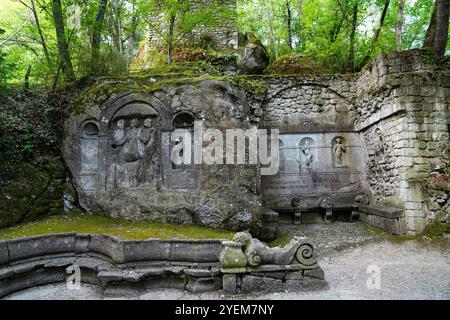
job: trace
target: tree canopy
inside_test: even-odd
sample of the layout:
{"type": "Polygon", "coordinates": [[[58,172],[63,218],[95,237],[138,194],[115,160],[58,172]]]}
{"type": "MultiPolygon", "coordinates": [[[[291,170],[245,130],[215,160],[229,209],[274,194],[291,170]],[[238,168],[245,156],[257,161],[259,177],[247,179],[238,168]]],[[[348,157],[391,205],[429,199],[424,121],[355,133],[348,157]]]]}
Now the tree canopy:
{"type": "Polygon", "coordinates": [[[100,75],[123,75],[128,73],[134,57],[145,44],[151,30],[160,37],[160,44],[167,57],[163,63],[172,63],[171,56],[188,33],[198,26],[213,28],[220,15],[236,24],[238,32],[254,34],[267,48],[272,61],[285,54],[298,54],[312,59],[317,64],[335,72],[344,72],[358,70],[381,52],[425,47],[434,52],[438,63],[450,49],[448,38],[449,0],[236,0],[236,13],[230,13],[229,6],[224,6],[221,0],[210,1],[212,5],[192,11],[188,0],[0,0],[0,85],[22,83],[26,77],[31,83],[50,89],[59,84],[72,81],[91,74],[100,75]]]}

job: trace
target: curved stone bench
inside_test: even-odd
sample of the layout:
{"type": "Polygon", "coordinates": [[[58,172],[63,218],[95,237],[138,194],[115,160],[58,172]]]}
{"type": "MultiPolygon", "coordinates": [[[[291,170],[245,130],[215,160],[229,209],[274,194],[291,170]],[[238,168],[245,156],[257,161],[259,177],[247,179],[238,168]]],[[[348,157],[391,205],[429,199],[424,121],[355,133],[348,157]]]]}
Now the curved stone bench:
{"type": "Polygon", "coordinates": [[[221,281],[218,256],[222,240],[187,240],[175,239],[171,240],[153,239],[138,241],[123,240],[109,235],[95,235],[71,233],[65,233],[12,239],[0,241],[0,297],[25,289],[57,282],[65,282],[71,274],[66,272],[67,267],[76,266],[80,268],[82,282],[100,285],[106,295],[121,295],[132,294],[139,290],[166,288],[173,288],[184,289],[194,292],[217,290],[221,289],[221,281]]]}
{"type": "Polygon", "coordinates": [[[219,258],[225,240],[215,239],[196,240],[170,239],[150,239],[138,241],[123,240],[109,235],[63,233],[4,240],[0,241],[0,298],[24,289],[60,282],[68,282],[75,269],[80,271],[80,282],[98,285],[106,296],[118,296],[135,295],[149,290],[170,288],[190,291],[195,293],[225,289],[225,293],[248,293],[257,291],[306,290],[321,288],[325,285],[323,273],[317,263],[310,265],[263,265],[255,267],[246,266],[236,274],[225,272],[221,267],[219,258]],[[231,282],[234,278],[234,289],[230,289],[231,282]]]}

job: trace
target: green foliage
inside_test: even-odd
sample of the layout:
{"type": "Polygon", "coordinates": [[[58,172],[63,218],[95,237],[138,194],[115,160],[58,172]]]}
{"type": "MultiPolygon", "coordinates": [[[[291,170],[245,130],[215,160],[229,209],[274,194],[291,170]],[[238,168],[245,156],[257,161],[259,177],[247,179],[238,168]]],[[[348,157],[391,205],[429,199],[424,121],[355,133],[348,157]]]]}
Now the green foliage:
{"type": "Polygon", "coordinates": [[[7,97],[0,97],[0,125],[0,148],[2,151],[2,157],[6,159],[12,166],[20,161],[34,159],[38,157],[39,153],[44,154],[48,152],[57,153],[62,135],[61,130],[64,113],[59,107],[48,103],[42,97],[31,94],[25,95],[19,91],[12,90],[7,97]]]}
{"type": "MultiPolygon", "coordinates": [[[[272,61],[283,55],[290,53],[299,53],[304,55],[319,64],[335,72],[344,72],[348,70],[353,70],[349,56],[351,41],[353,10],[357,5],[357,12],[356,29],[354,43],[356,69],[360,69],[369,57],[369,61],[380,53],[397,49],[395,28],[398,21],[397,13],[399,5],[399,0],[391,0],[378,38],[374,42],[374,37],[379,26],[381,13],[386,2],[386,0],[238,0],[239,26],[241,31],[254,33],[268,48],[272,61]],[[288,18],[287,4],[291,12],[291,31],[293,42],[293,50],[288,47],[288,18]]],[[[434,0],[417,0],[413,2],[406,1],[404,9],[403,40],[400,50],[421,47],[425,36],[432,10],[434,0]]],[[[446,44],[449,51],[450,44],[446,44]]]]}

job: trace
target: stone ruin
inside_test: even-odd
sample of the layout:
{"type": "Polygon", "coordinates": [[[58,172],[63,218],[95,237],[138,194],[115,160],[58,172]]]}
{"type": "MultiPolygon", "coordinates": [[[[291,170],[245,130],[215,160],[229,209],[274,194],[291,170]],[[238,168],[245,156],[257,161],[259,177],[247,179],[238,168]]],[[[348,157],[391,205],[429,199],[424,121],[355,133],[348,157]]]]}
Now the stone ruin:
{"type": "Polygon", "coordinates": [[[64,156],[82,207],[88,211],[104,212],[114,217],[184,224],[195,224],[235,230],[248,230],[263,239],[275,237],[277,223],[329,222],[338,218],[359,219],[394,234],[418,234],[431,221],[449,216],[448,193],[436,199],[436,187],[430,188],[426,181],[430,173],[445,167],[449,144],[448,114],[450,97],[450,77],[448,72],[436,70],[426,63],[420,50],[382,54],[358,75],[311,77],[287,76],[252,76],[251,81],[260,83],[259,90],[247,90],[228,79],[199,79],[195,84],[176,81],[146,92],[126,88],[105,98],[102,103],[78,106],[80,111],[71,114],[65,125],[64,156]],[[194,121],[201,121],[204,128],[229,129],[267,128],[280,130],[279,141],[280,167],[278,174],[261,176],[259,165],[174,165],[169,157],[175,144],[170,140],[171,132],[177,128],[192,130],[194,121]]]}
{"type": "MultiPolygon", "coordinates": [[[[217,49],[236,49],[238,45],[238,33],[235,21],[229,18],[225,19],[219,16],[215,15],[214,27],[204,26],[200,25],[194,28],[190,34],[184,37],[182,43],[188,46],[194,44],[200,44],[209,45],[217,49]]],[[[150,28],[148,31],[148,40],[146,43],[147,48],[155,48],[162,47],[161,35],[155,30],[150,28]]],[[[189,0],[190,4],[190,12],[196,12],[198,8],[212,6],[210,5],[214,2],[210,0],[189,0]]],[[[236,0],[220,0],[221,6],[227,7],[232,10],[235,10],[236,6],[236,0]]],[[[159,16],[152,16],[150,19],[158,22],[163,21],[159,16]]],[[[168,26],[162,26],[167,30],[168,26]]]]}

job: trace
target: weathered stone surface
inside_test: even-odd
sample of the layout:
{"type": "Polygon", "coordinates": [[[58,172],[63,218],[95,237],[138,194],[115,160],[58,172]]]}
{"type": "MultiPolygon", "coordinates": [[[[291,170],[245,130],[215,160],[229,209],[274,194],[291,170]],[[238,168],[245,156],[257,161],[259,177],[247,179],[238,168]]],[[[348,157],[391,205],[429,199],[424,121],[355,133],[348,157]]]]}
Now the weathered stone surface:
{"type": "Polygon", "coordinates": [[[152,240],[138,241],[123,241],[122,244],[123,244],[124,262],[147,261],[163,261],[171,259],[171,243],[163,242],[157,239],[152,240]]]}
{"type": "Polygon", "coordinates": [[[207,80],[202,81],[192,80],[195,84],[186,79],[186,84],[178,82],[153,92],[127,94],[119,92],[108,100],[111,94],[105,87],[105,103],[101,105],[93,103],[75,107],[65,124],[64,157],[73,177],[73,183],[77,191],[80,205],[88,211],[105,212],[114,217],[182,224],[197,224],[236,230],[260,228],[260,209],[255,182],[251,178],[256,176],[257,165],[241,166],[217,165],[179,167],[171,162],[171,152],[176,144],[171,139],[171,131],[182,128],[193,128],[194,121],[201,120],[204,128],[215,128],[223,131],[227,128],[238,128],[247,129],[249,125],[246,119],[252,115],[245,92],[227,81],[207,80]]]}
{"type": "Polygon", "coordinates": [[[110,258],[117,263],[123,263],[124,261],[123,252],[123,248],[122,243],[120,239],[109,235],[91,235],[89,245],[88,247],[90,252],[95,252],[103,255],[110,258]]]}
{"type": "Polygon", "coordinates": [[[238,73],[243,74],[261,74],[267,67],[269,63],[269,56],[267,50],[261,42],[253,37],[249,37],[251,38],[241,44],[239,48],[238,61],[238,73]]]}
{"type": "Polygon", "coordinates": [[[362,212],[371,215],[375,215],[390,219],[403,218],[404,216],[404,211],[405,210],[396,208],[388,207],[384,207],[364,206],[359,206],[358,208],[360,212],[362,212]]]}
{"type": "Polygon", "coordinates": [[[258,277],[250,275],[244,275],[242,279],[241,289],[241,293],[262,292],[279,292],[283,290],[284,286],[282,280],[271,278],[262,277],[258,277]]]}
{"type": "Polygon", "coordinates": [[[0,241],[0,265],[5,265],[9,263],[9,251],[7,246],[7,242],[5,241],[0,241]]]}
{"type": "Polygon", "coordinates": [[[316,278],[322,280],[324,280],[324,273],[323,271],[320,267],[316,269],[304,270],[303,273],[304,277],[309,277],[316,278]]]}
{"type": "Polygon", "coordinates": [[[198,278],[196,278],[188,277],[188,282],[186,286],[186,290],[187,290],[194,293],[212,291],[216,290],[220,290],[222,286],[222,279],[218,277],[198,278]]]}
{"type": "Polygon", "coordinates": [[[218,254],[221,242],[217,240],[170,240],[171,250],[170,261],[180,261],[203,262],[218,262],[219,260],[218,254]]]}
{"type": "Polygon", "coordinates": [[[224,292],[228,294],[234,294],[238,293],[237,290],[237,275],[235,274],[224,274],[222,277],[222,287],[224,292]]]}
{"type": "Polygon", "coordinates": [[[11,262],[41,255],[45,255],[68,252],[73,252],[75,247],[75,233],[69,233],[67,234],[61,234],[46,236],[37,236],[25,238],[11,239],[8,243],[9,254],[11,262]]]}

